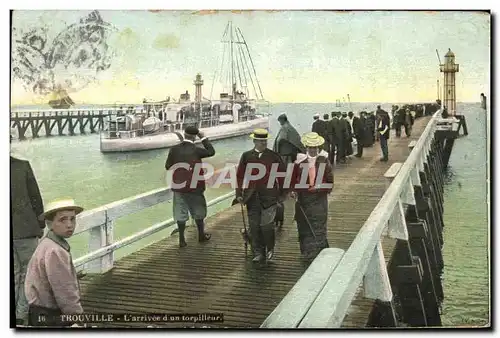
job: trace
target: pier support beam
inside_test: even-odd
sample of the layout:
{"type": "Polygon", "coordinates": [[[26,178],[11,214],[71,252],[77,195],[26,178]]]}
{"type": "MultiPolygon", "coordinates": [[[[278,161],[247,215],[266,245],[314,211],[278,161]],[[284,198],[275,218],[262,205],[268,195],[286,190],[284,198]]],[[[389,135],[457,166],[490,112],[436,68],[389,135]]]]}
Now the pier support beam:
{"type": "MultiPolygon", "coordinates": [[[[109,245],[113,244],[113,232],[114,234],[113,225],[113,221],[107,220],[106,223],[101,226],[90,229],[89,232],[90,237],[89,242],[89,252],[97,251],[98,250],[109,245]]],[[[114,262],[114,252],[112,251],[105,255],[88,263],[87,269],[88,273],[95,274],[101,274],[106,272],[113,268],[114,262]]]]}

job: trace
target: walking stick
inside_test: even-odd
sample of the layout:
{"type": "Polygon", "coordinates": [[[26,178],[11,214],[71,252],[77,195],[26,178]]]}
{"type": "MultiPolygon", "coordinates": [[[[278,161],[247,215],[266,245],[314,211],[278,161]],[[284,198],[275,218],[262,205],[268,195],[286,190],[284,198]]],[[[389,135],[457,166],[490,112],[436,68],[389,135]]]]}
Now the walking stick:
{"type": "Polygon", "coordinates": [[[242,236],[244,241],[245,253],[245,259],[248,255],[248,247],[249,239],[248,232],[247,228],[244,214],[244,210],[243,203],[241,203],[236,199],[234,199],[232,203],[232,206],[239,203],[241,207],[242,219],[244,227],[244,228],[240,230],[240,232],[242,236]]]}
{"type": "Polygon", "coordinates": [[[246,224],[244,213],[244,208],[242,203],[240,203],[242,216],[243,223],[244,227],[241,231],[244,240],[245,254],[245,258],[247,257],[248,253],[248,246],[249,238],[247,229],[246,224]]]}
{"type": "Polygon", "coordinates": [[[314,239],[317,243],[317,238],[311,224],[306,215],[300,203],[297,203],[304,217],[304,218],[310,229],[312,234],[313,234],[314,239]]]}

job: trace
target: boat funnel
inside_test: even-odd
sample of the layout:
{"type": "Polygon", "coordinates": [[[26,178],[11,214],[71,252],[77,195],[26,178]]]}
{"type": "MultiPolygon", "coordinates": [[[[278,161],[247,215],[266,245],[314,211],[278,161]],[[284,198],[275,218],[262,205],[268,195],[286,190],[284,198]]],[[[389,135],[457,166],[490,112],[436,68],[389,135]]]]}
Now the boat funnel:
{"type": "Polygon", "coordinates": [[[233,104],[233,109],[232,107],[233,115],[233,119],[234,123],[237,123],[239,120],[239,110],[241,109],[241,105],[239,104],[233,104]]]}

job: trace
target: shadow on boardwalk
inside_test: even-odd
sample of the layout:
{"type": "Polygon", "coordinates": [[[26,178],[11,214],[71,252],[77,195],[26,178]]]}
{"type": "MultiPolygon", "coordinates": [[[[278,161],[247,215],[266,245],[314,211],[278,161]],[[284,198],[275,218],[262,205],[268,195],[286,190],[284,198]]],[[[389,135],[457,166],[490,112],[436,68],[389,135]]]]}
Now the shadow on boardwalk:
{"type": "MultiPolygon", "coordinates": [[[[195,231],[191,227],[187,233],[188,247],[179,250],[177,236],[167,238],[134,253],[116,262],[114,269],[102,275],[83,278],[80,282],[82,289],[82,303],[87,312],[126,313],[192,313],[215,312],[224,313],[224,324],[167,324],[168,327],[200,326],[221,327],[258,327],[273,310],[298,280],[306,268],[301,260],[297,233],[293,217],[293,201],[286,201],[284,229],[277,233],[275,259],[267,266],[255,267],[245,256],[240,230],[243,226],[240,205],[234,206],[207,219],[207,228],[212,232],[212,240],[205,244],[198,244],[195,231]]],[[[409,153],[408,146],[410,141],[419,137],[430,117],[416,119],[412,137],[397,139],[392,131],[389,143],[389,163],[380,162],[380,148],[378,143],[364,151],[363,159],[354,158],[346,165],[336,166],[334,174],[334,189],[329,200],[328,238],[330,246],[347,250],[358,232],[385,191],[386,187],[383,175],[393,162],[404,162],[409,153]]],[[[373,301],[362,299],[358,295],[345,318],[343,326],[357,327],[365,326],[373,301]]],[[[145,327],[144,323],[123,323],[114,325],[145,327]]],[[[385,252],[386,262],[393,251],[385,252]]]]}

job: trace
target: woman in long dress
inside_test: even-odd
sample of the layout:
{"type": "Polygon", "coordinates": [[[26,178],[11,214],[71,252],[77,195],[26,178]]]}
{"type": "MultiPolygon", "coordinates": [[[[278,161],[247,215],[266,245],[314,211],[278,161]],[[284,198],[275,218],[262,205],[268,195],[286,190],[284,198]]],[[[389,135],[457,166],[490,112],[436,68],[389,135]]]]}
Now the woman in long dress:
{"type": "Polygon", "coordinates": [[[319,149],[325,142],[324,138],[313,131],[302,136],[302,142],[306,148],[306,154],[298,154],[295,164],[292,176],[292,198],[296,199],[295,208],[295,218],[297,225],[301,253],[306,260],[311,260],[315,258],[322,249],[329,247],[327,236],[328,202],[328,194],[332,191],[333,185],[333,172],[332,167],[328,160],[328,152],[319,149]]]}

